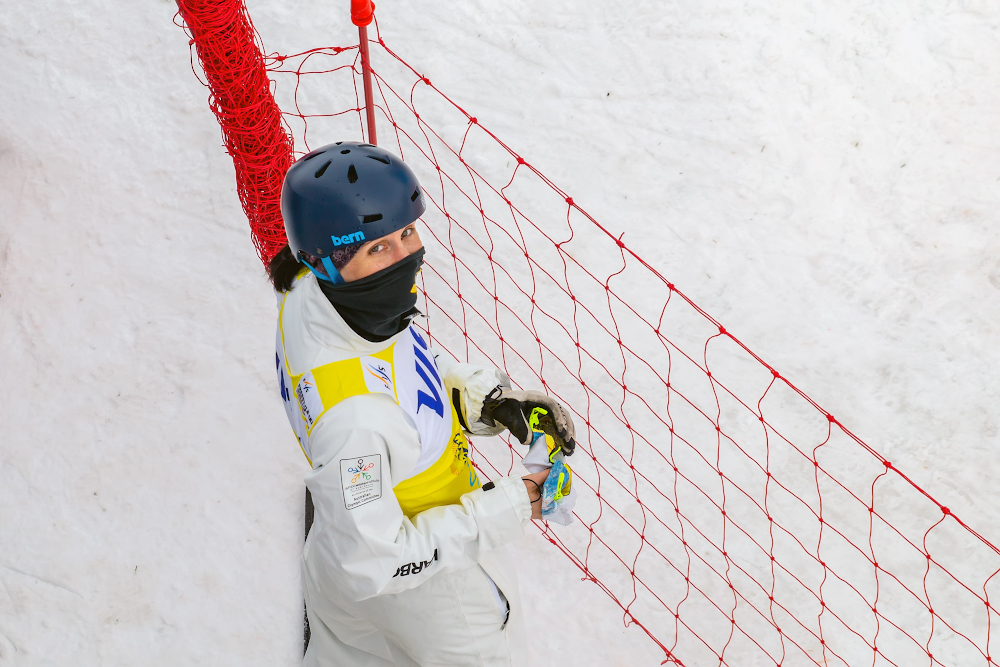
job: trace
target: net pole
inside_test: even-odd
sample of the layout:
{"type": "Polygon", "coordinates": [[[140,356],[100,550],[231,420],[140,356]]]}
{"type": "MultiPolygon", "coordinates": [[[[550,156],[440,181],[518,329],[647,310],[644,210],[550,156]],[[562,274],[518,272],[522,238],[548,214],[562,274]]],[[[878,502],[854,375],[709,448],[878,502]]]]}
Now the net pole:
{"type": "Polygon", "coordinates": [[[372,86],[372,82],[368,43],[367,26],[359,26],[360,52],[362,61],[363,81],[365,100],[368,135],[368,142],[377,146],[377,141],[372,86]]]}
{"type": "Polygon", "coordinates": [[[373,18],[374,4],[371,0],[352,0],[351,7],[352,22],[358,27],[359,35],[359,48],[362,65],[363,83],[367,124],[368,142],[377,146],[377,139],[373,98],[371,68],[369,54],[369,43],[367,29],[373,18]]]}

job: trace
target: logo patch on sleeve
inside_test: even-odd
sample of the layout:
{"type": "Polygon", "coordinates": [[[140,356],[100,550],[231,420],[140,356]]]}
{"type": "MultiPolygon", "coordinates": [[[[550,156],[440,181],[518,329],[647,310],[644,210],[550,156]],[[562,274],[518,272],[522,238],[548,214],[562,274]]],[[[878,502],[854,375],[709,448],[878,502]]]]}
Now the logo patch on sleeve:
{"type": "Polygon", "coordinates": [[[360,358],[364,379],[367,387],[370,392],[386,393],[390,396],[395,398],[395,393],[393,379],[393,371],[392,364],[384,360],[370,356],[366,356],[360,358]]]}
{"type": "Polygon", "coordinates": [[[379,499],[381,495],[381,459],[379,454],[340,460],[343,492],[346,510],[351,510],[366,503],[379,499]]]}
{"type": "Polygon", "coordinates": [[[323,404],[311,371],[302,377],[296,386],[295,391],[301,413],[308,426],[311,428],[316,420],[323,411],[323,404]]]}

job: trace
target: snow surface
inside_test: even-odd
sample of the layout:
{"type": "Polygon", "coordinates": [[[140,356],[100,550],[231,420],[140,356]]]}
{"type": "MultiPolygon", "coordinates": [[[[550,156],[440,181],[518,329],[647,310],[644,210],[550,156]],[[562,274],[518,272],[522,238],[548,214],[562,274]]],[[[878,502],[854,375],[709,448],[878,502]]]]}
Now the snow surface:
{"type": "MultiPolygon", "coordinates": [[[[381,2],[377,10],[387,43],[613,229],[737,336],[985,536],[1000,539],[996,518],[1000,327],[1000,117],[1000,7],[986,0],[842,2],[522,2],[381,2]]],[[[251,245],[218,128],[188,62],[187,36],[172,24],[174,2],[5,3],[0,13],[0,332],[0,665],[292,665],[301,656],[299,565],[304,467],[276,398],[273,368],[273,297],[251,245]]],[[[517,548],[535,665],[656,665],[663,658],[642,633],[622,626],[620,612],[533,531],[517,548]]],[[[267,51],[290,52],[355,40],[346,12],[317,1],[249,1],[267,51]]]]}

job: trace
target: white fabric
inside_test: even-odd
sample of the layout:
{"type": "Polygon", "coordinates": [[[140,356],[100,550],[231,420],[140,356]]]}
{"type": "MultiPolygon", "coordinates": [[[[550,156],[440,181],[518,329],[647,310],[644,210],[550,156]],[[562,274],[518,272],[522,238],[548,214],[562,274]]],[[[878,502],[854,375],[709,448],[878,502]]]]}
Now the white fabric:
{"type": "Polygon", "coordinates": [[[521,667],[526,664],[523,618],[518,594],[509,596],[510,617],[505,626],[484,571],[489,570],[501,590],[517,591],[517,582],[505,550],[489,552],[482,566],[434,576],[417,588],[401,593],[375,597],[353,605],[346,605],[335,599],[318,596],[314,586],[305,586],[312,638],[303,663],[305,667],[402,667],[463,667],[475,665],[521,667]]]}
{"type": "Polygon", "coordinates": [[[503,385],[509,387],[509,378],[496,368],[486,368],[456,361],[445,355],[439,353],[436,357],[437,364],[444,374],[444,381],[449,399],[452,400],[454,389],[459,390],[460,402],[459,408],[468,428],[467,433],[477,436],[496,436],[506,428],[501,425],[491,427],[480,421],[483,403],[486,396],[497,387],[503,385]]]}
{"type": "MultiPolygon", "coordinates": [[[[312,371],[327,364],[353,358],[360,358],[366,388],[372,392],[385,394],[403,408],[404,416],[417,431],[421,447],[415,466],[406,477],[413,476],[427,469],[439,459],[449,442],[453,424],[450,400],[433,353],[420,332],[414,326],[381,344],[369,343],[368,349],[359,354],[358,346],[324,345],[309,345],[312,341],[299,335],[303,319],[311,314],[309,306],[293,289],[285,298],[279,300],[279,324],[276,330],[276,362],[280,388],[287,417],[306,456],[312,462],[312,431],[323,413],[323,406],[312,371]],[[286,357],[285,348],[309,351],[302,356],[306,366],[298,366],[286,357]],[[391,348],[391,361],[369,355],[385,351],[391,348]],[[302,375],[294,384],[292,378],[302,375]]],[[[309,285],[316,285],[316,277],[299,279],[300,291],[306,291],[309,285]]],[[[367,343],[347,327],[342,325],[352,336],[367,343]]],[[[339,318],[335,310],[327,303],[330,311],[339,318]]],[[[325,329],[316,327],[321,336],[325,329]]],[[[482,369],[486,373],[492,373],[491,369],[482,369]]],[[[397,476],[396,482],[406,478],[397,476]]],[[[316,292],[323,298],[318,286],[316,292]]]]}
{"type": "MultiPolygon", "coordinates": [[[[315,619],[314,642],[305,664],[314,665],[511,665],[524,664],[525,651],[516,577],[502,546],[521,536],[532,512],[526,489],[518,477],[500,478],[491,491],[476,490],[461,497],[461,504],[436,507],[407,519],[390,489],[413,474],[422,450],[417,428],[389,395],[375,393],[351,397],[332,407],[312,428],[307,441],[313,470],[305,479],[315,505],[315,520],[302,555],[303,585],[311,619],[315,619]],[[380,496],[347,509],[341,461],[379,461],[380,496]],[[511,616],[504,629],[485,571],[511,604],[511,616]],[[412,664],[401,660],[393,651],[409,656],[412,664]]],[[[284,301],[282,337],[279,333],[279,377],[283,353],[293,375],[341,359],[371,355],[412,334],[406,331],[383,343],[373,344],[356,335],[342,320],[309,274],[299,279],[284,301]]],[[[291,392],[286,386],[281,390],[287,406],[291,392]]],[[[296,405],[293,417],[302,422],[296,405]]]]}

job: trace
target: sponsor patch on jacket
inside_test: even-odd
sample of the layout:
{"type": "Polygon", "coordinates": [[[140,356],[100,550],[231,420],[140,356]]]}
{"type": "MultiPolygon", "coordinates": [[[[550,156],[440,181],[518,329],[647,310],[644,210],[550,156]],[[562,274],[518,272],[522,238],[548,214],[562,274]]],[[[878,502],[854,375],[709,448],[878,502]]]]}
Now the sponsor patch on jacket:
{"type": "Polygon", "coordinates": [[[395,392],[393,380],[393,371],[392,364],[382,359],[371,356],[365,356],[360,358],[364,380],[369,391],[374,392],[385,393],[395,399],[395,392]]]}
{"type": "Polygon", "coordinates": [[[393,577],[400,576],[406,576],[412,574],[419,574],[424,568],[429,567],[431,563],[438,560],[438,551],[436,548],[432,557],[428,560],[416,563],[407,563],[398,568],[393,577]]]}
{"type": "Polygon", "coordinates": [[[296,386],[295,390],[295,394],[298,401],[300,411],[308,426],[312,427],[315,421],[323,411],[323,404],[313,376],[311,372],[303,375],[296,386]]]}
{"type": "Polygon", "coordinates": [[[351,510],[359,506],[381,498],[381,459],[379,454],[340,460],[343,492],[346,510],[351,510]]]}

